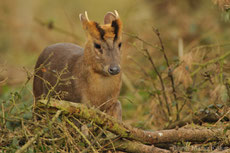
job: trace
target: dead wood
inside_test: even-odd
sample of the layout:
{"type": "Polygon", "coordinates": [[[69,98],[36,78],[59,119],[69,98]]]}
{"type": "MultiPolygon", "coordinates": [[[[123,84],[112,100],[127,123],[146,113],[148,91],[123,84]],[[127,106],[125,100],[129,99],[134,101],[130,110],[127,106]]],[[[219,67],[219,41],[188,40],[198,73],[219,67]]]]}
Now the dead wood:
{"type": "Polygon", "coordinates": [[[122,151],[128,152],[143,153],[170,153],[171,151],[163,149],[156,147],[153,145],[150,146],[148,145],[143,144],[139,142],[127,140],[122,140],[120,139],[116,141],[113,141],[114,145],[115,146],[117,150],[122,151]]]}
{"type": "Polygon", "coordinates": [[[135,140],[140,142],[144,144],[152,144],[165,143],[182,142],[186,141],[193,142],[200,142],[215,141],[220,140],[223,135],[223,129],[217,129],[197,128],[193,129],[189,128],[184,128],[168,130],[157,131],[151,132],[153,131],[146,131],[132,127],[122,122],[120,122],[111,117],[104,113],[96,109],[89,108],[82,104],[69,102],[65,101],[60,101],[52,99],[48,105],[46,100],[41,100],[39,105],[44,107],[44,104],[62,110],[66,113],[70,113],[76,116],[93,122],[107,130],[123,138],[131,140],[135,140]]]}

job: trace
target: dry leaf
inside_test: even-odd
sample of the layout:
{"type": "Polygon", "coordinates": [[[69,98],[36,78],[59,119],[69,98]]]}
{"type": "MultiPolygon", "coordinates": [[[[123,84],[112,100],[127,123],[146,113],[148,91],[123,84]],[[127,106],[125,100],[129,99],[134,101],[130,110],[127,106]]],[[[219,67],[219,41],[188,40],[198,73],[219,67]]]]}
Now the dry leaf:
{"type": "Polygon", "coordinates": [[[192,86],[193,81],[190,74],[189,70],[187,68],[188,66],[184,63],[181,64],[181,65],[176,68],[173,72],[173,73],[175,80],[175,84],[177,85],[181,83],[182,83],[185,88],[188,88],[191,84],[192,86]]]}
{"type": "Polygon", "coordinates": [[[198,49],[197,51],[190,52],[185,54],[181,57],[180,58],[181,63],[173,72],[173,73],[175,80],[175,84],[177,85],[181,83],[182,83],[185,88],[188,88],[191,84],[192,86],[193,81],[190,74],[190,70],[191,70],[193,63],[199,62],[203,55],[202,54],[204,53],[200,53],[198,49]]]}
{"type": "Polygon", "coordinates": [[[226,87],[227,86],[223,85],[219,84],[219,86],[218,84],[214,90],[210,92],[211,100],[216,103],[220,103],[220,102],[224,103],[228,101],[229,99],[226,87]]]}

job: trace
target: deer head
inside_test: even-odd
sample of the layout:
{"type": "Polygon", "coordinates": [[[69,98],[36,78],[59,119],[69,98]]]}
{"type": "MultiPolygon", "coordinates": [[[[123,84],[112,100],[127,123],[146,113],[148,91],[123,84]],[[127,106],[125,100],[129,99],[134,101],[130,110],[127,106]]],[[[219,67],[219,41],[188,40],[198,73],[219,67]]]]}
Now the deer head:
{"type": "Polygon", "coordinates": [[[121,69],[120,65],[121,57],[122,36],[121,38],[122,30],[122,23],[120,19],[117,11],[114,11],[114,13],[110,12],[107,13],[104,18],[104,23],[105,24],[101,25],[94,21],[90,21],[86,11],[85,14],[80,14],[80,20],[86,33],[87,37],[87,43],[86,43],[84,55],[89,64],[91,65],[94,71],[103,75],[108,76],[119,74],[119,73],[121,69]]]}

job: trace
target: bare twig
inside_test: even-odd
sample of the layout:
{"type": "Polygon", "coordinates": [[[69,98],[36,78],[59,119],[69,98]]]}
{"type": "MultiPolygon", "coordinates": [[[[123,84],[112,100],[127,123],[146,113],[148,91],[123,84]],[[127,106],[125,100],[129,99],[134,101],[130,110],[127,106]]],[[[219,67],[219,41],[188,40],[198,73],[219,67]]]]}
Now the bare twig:
{"type": "Polygon", "coordinates": [[[144,49],[144,51],[145,51],[150,62],[152,66],[158,77],[160,81],[163,93],[163,97],[164,97],[168,113],[169,116],[171,116],[171,113],[168,101],[166,94],[164,82],[161,75],[158,71],[156,67],[150,54],[147,49],[144,49]]]}
{"type": "Polygon", "coordinates": [[[161,49],[159,49],[163,52],[164,58],[166,62],[168,69],[168,75],[171,81],[172,88],[172,92],[174,97],[174,100],[176,104],[177,115],[176,120],[179,120],[180,119],[179,106],[177,99],[176,91],[175,86],[174,79],[172,74],[172,70],[170,66],[169,61],[166,54],[164,44],[163,46],[163,42],[161,38],[159,30],[155,28],[153,28],[153,30],[157,36],[160,42],[161,49]]]}
{"type": "MultiPolygon", "coordinates": [[[[152,78],[140,64],[132,58],[129,59],[131,60],[140,68],[141,72],[143,72],[146,77],[149,78],[153,86],[153,87],[156,91],[160,89],[157,89],[156,85],[155,84],[153,79],[152,78]]],[[[157,94],[157,97],[159,101],[161,107],[163,108],[163,104],[162,99],[161,99],[159,94],[157,94]]],[[[166,110],[162,109],[163,113],[166,115],[165,111],[166,110]]]]}
{"type": "Polygon", "coordinates": [[[204,49],[211,48],[224,47],[230,46],[230,45],[229,41],[228,43],[221,43],[213,44],[203,45],[191,48],[192,49],[187,49],[191,51],[204,49]]]}
{"type": "MultiPolygon", "coordinates": [[[[101,146],[101,144],[99,144],[98,139],[103,135],[101,134],[105,133],[102,129],[101,131],[95,138],[93,135],[93,139],[94,139],[92,143],[90,144],[93,145],[94,145],[96,142],[99,147],[100,148],[96,151],[100,152],[100,149],[104,147],[101,146]]],[[[89,145],[87,149],[86,147],[86,149],[82,151],[82,153],[86,153],[90,151],[87,151],[91,148],[90,147],[89,145]]],[[[94,126],[95,124],[98,128],[99,126],[98,127],[95,123],[94,126]]],[[[101,128],[100,126],[99,130],[101,128]]],[[[90,131],[90,130],[89,129],[89,131],[90,131]]],[[[114,150],[115,150],[115,149],[114,148],[114,150]]]]}
{"type": "MultiPolygon", "coordinates": [[[[154,62],[148,50],[146,49],[139,49],[136,45],[132,45],[139,51],[144,51],[147,55],[144,56],[150,61],[150,62],[160,81],[161,86],[163,94],[163,97],[165,101],[167,109],[168,115],[167,117],[169,118],[170,115],[171,117],[171,112],[169,106],[168,100],[166,94],[164,82],[162,77],[160,73],[158,72],[157,67],[156,67],[154,62]]],[[[160,98],[159,96],[160,105],[162,106],[162,103],[160,98]]],[[[162,109],[164,113],[165,115],[165,113],[164,109],[162,109]]]]}
{"type": "MultiPolygon", "coordinates": [[[[110,138],[108,140],[109,142],[98,150],[99,152],[103,150],[103,148],[107,146],[108,145],[112,146],[112,148],[115,152],[116,150],[114,145],[114,141],[110,138]]],[[[98,128],[108,137],[108,136],[106,131],[96,124],[93,124],[98,128]]]]}
{"type": "MultiPolygon", "coordinates": [[[[32,138],[24,145],[22,147],[15,152],[17,153],[21,153],[25,152],[26,149],[31,145],[32,145],[33,142],[37,140],[37,138],[45,133],[45,130],[43,129],[40,131],[32,138]]],[[[55,115],[50,122],[49,125],[52,125],[54,122],[59,116],[61,114],[62,110],[58,110],[55,115]]]]}
{"type": "Polygon", "coordinates": [[[94,148],[90,142],[86,137],[80,130],[77,126],[73,125],[75,124],[73,123],[67,118],[65,120],[79,133],[86,142],[91,148],[94,153],[98,153],[97,152],[94,148]]]}
{"type": "Polygon", "coordinates": [[[3,127],[1,128],[5,128],[6,121],[5,118],[5,114],[4,103],[1,104],[2,113],[2,117],[3,121],[2,120],[3,125],[2,123],[3,127]]]}
{"type": "Polygon", "coordinates": [[[210,60],[205,63],[201,64],[199,63],[195,63],[192,65],[197,65],[198,67],[196,70],[191,73],[191,76],[193,76],[197,74],[200,70],[207,66],[211,64],[213,64],[226,58],[230,55],[230,51],[228,51],[228,52],[221,56],[214,59],[210,60]]]}
{"type": "Polygon", "coordinates": [[[151,43],[144,40],[137,35],[123,32],[123,34],[127,35],[128,36],[132,37],[138,40],[151,47],[157,49],[161,49],[156,45],[152,45],[151,43]]]}
{"type": "Polygon", "coordinates": [[[217,123],[219,123],[223,118],[224,120],[224,116],[225,118],[229,113],[230,115],[230,110],[228,110],[223,116],[218,119],[218,121],[213,125],[217,125],[217,123]]]}
{"type": "Polygon", "coordinates": [[[52,29],[58,32],[63,34],[68,35],[77,40],[81,39],[76,35],[71,32],[65,30],[61,28],[56,26],[52,21],[48,22],[45,22],[37,18],[34,18],[35,21],[41,25],[47,27],[48,29],[52,29]]]}

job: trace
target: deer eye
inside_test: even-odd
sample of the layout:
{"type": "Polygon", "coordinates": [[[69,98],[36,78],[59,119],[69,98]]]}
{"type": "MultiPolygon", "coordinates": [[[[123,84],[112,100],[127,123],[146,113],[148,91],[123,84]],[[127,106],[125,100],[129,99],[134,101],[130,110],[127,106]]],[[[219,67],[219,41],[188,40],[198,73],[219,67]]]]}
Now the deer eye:
{"type": "Polygon", "coordinates": [[[101,49],[101,45],[96,43],[94,43],[94,47],[97,49],[101,49]]]}
{"type": "Polygon", "coordinates": [[[122,43],[119,43],[118,46],[120,49],[122,45],[122,43]]]}

